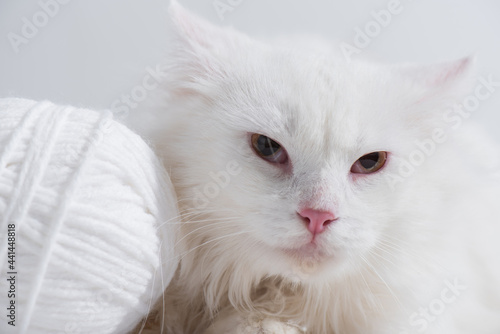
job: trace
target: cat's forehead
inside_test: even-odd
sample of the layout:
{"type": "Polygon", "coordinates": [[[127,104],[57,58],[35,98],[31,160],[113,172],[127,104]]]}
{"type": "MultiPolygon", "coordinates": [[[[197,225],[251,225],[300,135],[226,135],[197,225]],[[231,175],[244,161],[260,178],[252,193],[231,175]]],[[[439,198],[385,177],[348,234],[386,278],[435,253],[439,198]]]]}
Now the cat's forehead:
{"type": "Polygon", "coordinates": [[[241,76],[231,83],[232,97],[242,102],[244,106],[241,110],[237,110],[237,118],[241,118],[243,123],[250,127],[247,131],[260,132],[286,143],[295,139],[294,146],[300,145],[331,152],[333,148],[351,150],[360,146],[367,133],[362,131],[363,113],[367,108],[371,108],[368,95],[374,94],[372,84],[374,74],[361,68],[346,68],[328,59],[322,58],[283,58],[278,57],[259,66],[253,67],[254,73],[242,71],[241,76]]]}

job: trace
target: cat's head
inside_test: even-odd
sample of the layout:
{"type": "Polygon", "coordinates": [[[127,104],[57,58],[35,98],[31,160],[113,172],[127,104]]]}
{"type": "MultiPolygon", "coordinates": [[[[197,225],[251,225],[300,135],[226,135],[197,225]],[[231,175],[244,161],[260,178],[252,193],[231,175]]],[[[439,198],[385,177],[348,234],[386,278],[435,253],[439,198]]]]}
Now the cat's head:
{"type": "Polygon", "coordinates": [[[400,164],[415,148],[415,142],[431,139],[446,108],[456,101],[471,62],[467,59],[437,66],[377,65],[361,61],[348,63],[326,47],[318,47],[318,43],[276,44],[255,41],[231,29],[217,27],[192,15],[174,3],[171,9],[177,39],[166,85],[171,97],[165,111],[175,114],[165,136],[166,161],[177,189],[181,208],[186,214],[185,239],[207,244],[204,250],[229,263],[244,263],[249,272],[257,272],[263,275],[285,275],[296,273],[299,280],[330,277],[366,264],[368,255],[380,248],[381,243],[389,245],[416,231],[411,222],[424,210],[430,210],[427,199],[418,197],[433,195],[418,190],[419,185],[400,175],[400,164]]]}

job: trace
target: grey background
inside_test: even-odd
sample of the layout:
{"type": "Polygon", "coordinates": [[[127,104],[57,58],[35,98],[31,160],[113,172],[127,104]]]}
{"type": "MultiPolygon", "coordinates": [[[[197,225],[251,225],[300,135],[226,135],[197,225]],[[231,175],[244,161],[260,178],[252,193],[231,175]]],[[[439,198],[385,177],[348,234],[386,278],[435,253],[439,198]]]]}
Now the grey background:
{"type": "MultiPolygon", "coordinates": [[[[134,86],[140,85],[148,66],[152,67],[161,62],[168,48],[167,0],[72,0],[60,5],[54,16],[49,19],[27,43],[19,46],[19,52],[15,52],[8,38],[10,32],[22,36],[23,16],[33,23],[33,16],[42,10],[41,3],[49,3],[57,0],[0,0],[0,97],[15,96],[36,99],[49,99],[55,102],[102,109],[107,108],[124,93],[129,93],[134,86]]],[[[500,2],[493,0],[399,0],[403,11],[391,20],[362,52],[361,56],[368,57],[384,62],[415,62],[430,63],[460,58],[472,54],[476,55],[479,75],[492,75],[500,81],[500,2]]],[[[333,41],[353,43],[355,27],[363,28],[372,19],[370,12],[388,8],[389,0],[320,0],[308,1],[290,0],[178,0],[184,6],[217,24],[230,25],[255,37],[296,33],[319,34],[333,41]],[[221,19],[214,7],[216,1],[225,3],[232,7],[221,19]]],[[[483,102],[472,118],[484,124],[485,128],[500,141],[500,132],[496,130],[500,121],[500,88],[492,97],[483,102]]]]}

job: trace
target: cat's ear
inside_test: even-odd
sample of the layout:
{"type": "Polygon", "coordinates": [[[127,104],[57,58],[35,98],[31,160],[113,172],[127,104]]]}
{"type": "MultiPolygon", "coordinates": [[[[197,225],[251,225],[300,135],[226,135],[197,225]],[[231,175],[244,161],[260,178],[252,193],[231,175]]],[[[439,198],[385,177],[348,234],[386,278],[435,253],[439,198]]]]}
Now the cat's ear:
{"type": "Polygon", "coordinates": [[[184,46],[201,50],[214,50],[219,42],[225,37],[226,33],[224,30],[216,26],[204,19],[190,12],[179,4],[176,0],[171,0],[169,8],[169,13],[175,36],[174,36],[179,42],[184,44],[184,46]]]}
{"type": "Polygon", "coordinates": [[[407,102],[405,112],[400,114],[411,127],[416,126],[424,131],[425,135],[437,127],[441,127],[450,123],[448,120],[449,113],[462,105],[465,98],[471,93],[476,73],[475,68],[475,57],[468,57],[456,61],[434,65],[420,66],[422,65],[403,65],[399,67],[398,72],[405,79],[401,82],[396,80],[395,82],[399,87],[394,88],[407,102]]]}
{"type": "Polygon", "coordinates": [[[169,11],[171,25],[173,36],[173,40],[170,58],[173,63],[170,66],[170,73],[172,81],[175,79],[177,84],[181,86],[195,88],[197,83],[205,85],[208,83],[223,79],[226,75],[228,61],[239,42],[245,39],[246,37],[229,28],[218,27],[204,19],[199,17],[185,9],[176,0],[171,0],[169,11]]]}
{"type": "Polygon", "coordinates": [[[404,76],[409,77],[413,83],[421,89],[421,100],[433,99],[431,98],[436,97],[455,99],[459,99],[469,92],[472,87],[473,80],[475,73],[475,57],[471,56],[455,61],[432,65],[423,66],[419,65],[403,65],[400,69],[404,76]]]}

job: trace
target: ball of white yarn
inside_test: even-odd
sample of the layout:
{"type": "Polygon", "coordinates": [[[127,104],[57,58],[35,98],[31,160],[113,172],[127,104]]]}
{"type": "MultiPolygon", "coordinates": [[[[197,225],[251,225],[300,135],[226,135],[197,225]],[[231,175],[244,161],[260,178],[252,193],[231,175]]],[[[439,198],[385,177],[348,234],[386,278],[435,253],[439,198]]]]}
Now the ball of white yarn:
{"type": "Polygon", "coordinates": [[[178,214],[172,186],[155,155],[144,141],[124,126],[112,120],[111,114],[18,99],[2,99],[0,103],[0,266],[1,270],[0,301],[3,316],[0,322],[0,333],[127,333],[145,316],[172,277],[177,264],[173,250],[175,227],[178,214]],[[12,269],[8,262],[8,228],[15,225],[15,261],[12,269]],[[15,272],[15,297],[10,299],[7,293],[11,286],[7,280],[11,275],[6,272],[15,272]],[[15,304],[15,327],[9,325],[8,308],[14,298],[15,304]]]}

